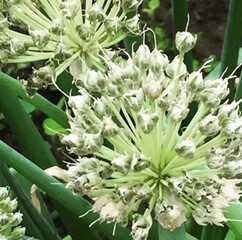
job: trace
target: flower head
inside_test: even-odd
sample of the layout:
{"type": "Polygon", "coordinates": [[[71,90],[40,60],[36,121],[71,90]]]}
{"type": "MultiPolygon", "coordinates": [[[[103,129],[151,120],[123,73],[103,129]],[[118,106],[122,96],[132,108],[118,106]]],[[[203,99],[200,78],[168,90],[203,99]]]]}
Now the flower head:
{"type": "MultiPolygon", "coordinates": [[[[1,5],[1,9],[4,14],[0,13],[0,27],[1,31],[0,38],[0,63],[19,63],[40,61],[45,60],[47,65],[58,63],[58,66],[52,69],[50,73],[54,78],[70,66],[72,73],[77,66],[79,72],[85,71],[89,67],[94,66],[98,69],[102,69],[103,66],[98,55],[103,53],[107,49],[125,38],[128,33],[139,33],[139,15],[137,14],[130,18],[127,13],[131,11],[136,11],[142,0],[137,0],[133,1],[127,0],[118,1],[112,0],[105,1],[101,0],[92,1],[92,0],[81,1],[73,0],[34,1],[26,0],[18,1],[4,1],[1,5]]],[[[30,90],[37,90],[40,86],[44,87],[50,83],[48,81],[44,83],[44,77],[36,83],[29,78],[28,82],[24,82],[30,90]]]]}
{"type": "Polygon", "coordinates": [[[88,78],[78,86],[80,95],[69,97],[69,104],[73,113],[70,117],[70,133],[63,138],[63,142],[67,144],[70,152],[78,155],[78,160],[68,166],[69,180],[67,186],[77,193],[86,194],[95,201],[93,210],[101,214],[101,220],[114,221],[127,225],[132,220],[132,235],[134,239],[146,239],[152,223],[151,213],[163,227],[172,231],[186,221],[190,214],[201,225],[210,223],[220,225],[224,223],[226,219],[223,214],[230,201],[236,200],[241,196],[241,192],[237,184],[241,182],[241,154],[242,120],[238,111],[238,104],[234,102],[230,104],[221,102],[227,95],[227,79],[204,80],[200,71],[189,74],[183,62],[183,52],[170,63],[166,56],[156,49],[151,52],[147,46],[141,45],[137,52],[125,59],[107,59],[106,63],[109,69],[107,72],[94,71],[91,75],[88,69],[86,76],[88,78]],[[190,102],[198,102],[198,108],[189,124],[185,127],[181,127],[189,112],[189,106],[190,102]],[[90,84],[94,75],[103,80],[103,84],[90,84]],[[89,92],[98,92],[100,97],[92,97],[89,92]],[[146,208],[142,213],[139,207],[143,202],[146,208]]]}
{"type": "Polygon", "coordinates": [[[19,240],[23,239],[25,232],[25,228],[18,225],[21,223],[22,219],[22,214],[19,212],[15,212],[15,211],[17,207],[17,203],[16,199],[12,200],[10,199],[9,194],[9,190],[5,187],[0,187],[0,239],[14,239],[19,240]]]}

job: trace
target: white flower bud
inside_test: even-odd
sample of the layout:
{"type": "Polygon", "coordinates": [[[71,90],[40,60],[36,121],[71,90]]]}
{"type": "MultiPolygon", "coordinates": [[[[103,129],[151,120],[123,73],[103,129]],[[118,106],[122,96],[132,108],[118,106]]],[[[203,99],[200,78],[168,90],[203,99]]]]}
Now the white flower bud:
{"type": "Polygon", "coordinates": [[[8,28],[8,20],[1,12],[0,15],[0,30],[2,31],[7,28],[8,28]]]}
{"type": "Polygon", "coordinates": [[[164,54],[161,53],[158,49],[154,49],[151,54],[150,65],[151,63],[150,68],[154,74],[159,75],[163,73],[169,63],[168,57],[164,54]]]}
{"type": "Polygon", "coordinates": [[[118,132],[119,128],[115,122],[113,121],[111,117],[104,117],[102,120],[103,124],[103,128],[102,133],[104,137],[110,137],[115,136],[118,132]]]}
{"type": "Polygon", "coordinates": [[[105,28],[108,34],[112,35],[113,36],[119,32],[120,32],[122,28],[122,24],[121,20],[117,17],[113,18],[105,18],[104,23],[105,28]]]}
{"type": "Polygon", "coordinates": [[[205,82],[205,86],[202,92],[200,93],[199,94],[201,98],[201,99],[207,106],[212,108],[217,107],[221,100],[222,100],[228,95],[229,91],[229,90],[227,87],[228,82],[225,80],[221,79],[217,79],[215,80],[206,80],[205,82]]]}
{"type": "Polygon", "coordinates": [[[145,214],[144,216],[140,214],[136,213],[138,214],[133,215],[132,228],[131,233],[131,237],[132,235],[133,240],[140,240],[147,239],[148,235],[149,235],[149,231],[152,225],[152,218],[150,214],[145,214]]]}
{"type": "Polygon", "coordinates": [[[84,73],[80,74],[77,80],[78,81],[82,81],[83,83],[83,84],[88,91],[97,91],[99,92],[103,90],[106,86],[107,80],[105,75],[99,71],[91,70],[93,69],[89,69],[84,73]]]}
{"type": "Polygon", "coordinates": [[[207,136],[213,136],[217,134],[220,131],[221,127],[220,128],[219,120],[217,116],[209,115],[208,114],[205,118],[200,121],[199,125],[199,129],[201,133],[207,136]]]}
{"type": "Polygon", "coordinates": [[[94,134],[90,133],[86,133],[81,137],[83,137],[84,145],[82,150],[81,150],[83,153],[83,155],[90,153],[94,153],[95,152],[101,147],[103,143],[103,139],[100,133],[94,134]]]}
{"type": "Polygon", "coordinates": [[[33,41],[37,48],[38,47],[39,49],[43,49],[48,43],[50,39],[50,34],[48,30],[46,29],[42,29],[44,30],[29,30],[29,33],[32,38],[33,41]]]}
{"type": "Polygon", "coordinates": [[[147,158],[145,155],[141,154],[142,155],[138,154],[134,154],[132,157],[131,164],[131,169],[134,171],[141,171],[148,167],[149,167],[150,163],[150,158],[147,158]]]}
{"type": "Polygon", "coordinates": [[[161,94],[163,89],[162,81],[160,80],[158,81],[154,79],[153,73],[150,72],[147,77],[147,82],[143,82],[142,88],[144,93],[149,97],[149,98],[154,99],[158,98],[161,94]]]}
{"type": "Polygon", "coordinates": [[[20,239],[24,239],[26,228],[24,227],[17,226],[19,227],[15,227],[11,233],[11,239],[17,239],[15,240],[20,239]]]}
{"type": "Polygon", "coordinates": [[[134,199],[134,191],[125,186],[120,186],[122,187],[118,187],[117,192],[120,197],[124,203],[129,203],[132,199],[133,197],[134,199]]]}
{"type": "Polygon", "coordinates": [[[85,22],[84,24],[78,25],[76,26],[76,30],[78,33],[81,39],[82,39],[87,42],[91,39],[94,33],[95,29],[95,25],[93,25],[93,24],[89,22],[85,22]]]}
{"type": "Polygon", "coordinates": [[[204,80],[201,72],[193,72],[186,78],[186,82],[188,89],[192,92],[196,92],[201,91],[204,87],[204,80]]]}
{"type": "Polygon", "coordinates": [[[131,163],[132,157],[133,156],[125,155],[120,155],[120,156],[113,159],[112,162],[111,162],[114,167],[119,171],[125,174],[127,174],[130,170],[131,163]]]}
{"type": "MultiPolygon", "coordinates": [[[[177,75],[176,77],[178,67],[179,59],[178,55],[177,57],[174,58],[172,62],[167,65],[166,70],[167,75],[172,78],[177,77],[178,77],[177,75]]],[[[184,79],[185,75],[186,77],[187,72],[187,68],[185,64],[183,62],[180,68],[179,75],[179,79],[184,79]]]]}
{"type": "Polygon", "coordinates": [[[61,12],[65,18],[66,17],[68,19],[73,19],[76,15],[79,10],[80,6],[80,2],[79,1],[71,0],[69,1],[64,1],[64,2],[62,1],[60,5],[61,12]]]}
{"type": "Polygon", "coordinates": [[[98,3],[99,2],[95,2],[88,11],[88,19],[93,22],[100,22],[104,20],[105,16],[105,15],[102,9],[98,3]]]}
{"type": "Polygon", "coordinates": [[[16,38],[12,38],[10,41],[10,50],[11,54],[13,54],[15,56],[23,54],[27,51],[27,44],[22,40],[16,38]]]}
{"type": "Polygon", "coordinates": [[[70,107],[75,109],[81,112],[84,112],[90,108],[91,100],[90,96],[87,94],[83,93],[82,95],[70,96],[68,100],[68,104],[70,107]]]}
{"type": "Polygon", "coordinates": [[[132,108],[133,110],[138,111],[141,109],[144,99],[144,95],[142,89],[137,89],[139,90],[133,90],[129,91],[123,95],[123,99],[124,97],[125,102],[127,102],[128,106],[132,108]]]}
{"type": "Polygon", "coordinates": [[[225,161],[225,157],[224,152],[225,154],[225,149],[217,147],[218,148],[212,148],[206,157],[206,159],[207,163],[210,168],[215,169],[222,167],[225,161]]]}
{"type": "Polygon", "coordinates": [[[186,103],[184,102],[175,102],[175,101],[171,103],[171,105],[168,110],[169,115],[172,120],[177,123],[181,121],[186,118],[187,115],[189,111],[189,109],[186,103]]]}
{"type": "Polygon", "coordinates": [[[147,45],[140,45],[138,49],[133,55],[133,63],[138,67],[143,70],[147,70],[148,69],[150,65],[150,61],[151,55],[149,48],[147,45]]]}
{"type": "Polygon", "coordinates": [[[130,32],[134,34],[138,34],[140,32],[139,23],[139,14],[136,14],[135,16],[127,20],[126,19],[125,26],[124,32],[126,29],[130,32]]]}
{"type": "Polygon", "coordinates": [[[33,83],[35,83],[42,87],[46,88],[48,85],[52,83],[55,78],[55,71],[52,66],[47,65],[47,66],[42,67],[33,71],[33,75],[32,79],[33,83]]]}
{"type": "Polygon", "coordinates": [[[217,115],[219,119],[219,120],[223,122],[226,119],[232,117],[229,115],[234,115],[234,114],[238,116],[238,102],[234,101],[233,102],[229,103],[231,104],[225,103],[219,107],[218,113],[217,115]]]}
{"type": "Polygon", "coordinates": [[[117,203],[116,203],[111,200],[112,201],[110,201],[100,209],[99,214],[100,214],[100,218],[108,222],[108,223],[113,222],[121,223],[123,220],[122,218],[123,212],[125,209],[125,205],[120,201],[117,203]]]}
{"type": "Polygon", "coordinates": [[[108,107],[106,102],[103,96],[100,98],[98,98],[94,101],[93,106],[94,111],[97,115],[101,117],[105,115],[110,115],[111,113],[111,111],[109,107],[108,107]]]}
{"type": "Polygon", "coordinates": [[[196,42],[197,38],[197,35],[193,36],[191,33],[187,32],[183,31],[185,32],[178,32],[177,31],[175,40],[176,48],[177,48],[179,52],[183,52],[185,53],[191,50],[194,46],[196,42]]]}
{"type": "Polygon", "coordinates": [[[176,145],[175,150],[181,157],[189,159],[194,157],[195,152],[196,150],[196,146],[194,142],[195,141],[189,140],[184,140],[180,142],[176,145]]]}
{"type": "Polygon", "coordinates": [[[162,203],[156,204],[155,209],[155,218],[163,228],[169,229],[171,231],[175,230],[178,226],[179,227],[187,220],[185,214],[185,210],[186,210],[182,204],[177,201],[177,202],[168,203],[170,204],[168,205],[164,204],[164,207],[162,203]]]}
{"type": "Polygon", "coordinates": [[[222,125],[222,129],[221,129],[223,134],[226,138],[233,139],[235,136],[240,135],[240,131],[242,128],[242,120],[241,118],[231,119],[232,118],[228,119],[224,121],[223,121],[222,125]]]}
{"type": "Polygon", "coordinates": [[[7,198],[8,194],[8,190],[7,187],[0,187],[0,201],[1,201],[6,198],[7,198]]]}
{"type": "Polygon", "coordinates": [[[138,114],[138,120],[139,124],[143,131],[143,132],[147,134],[151,132],[155,126],[158,120],[158,116],[156,112],[152,113],[140,112],[138,114]]]}
{"type": "Polygon", "coordinates": [[[51,33],[53,33],[57,35],[65,33],[64,32],[64,25],[62,19],[63,18],[56,18],[52,20],[52,25],[51,23],[50,29],[51,33]]]}

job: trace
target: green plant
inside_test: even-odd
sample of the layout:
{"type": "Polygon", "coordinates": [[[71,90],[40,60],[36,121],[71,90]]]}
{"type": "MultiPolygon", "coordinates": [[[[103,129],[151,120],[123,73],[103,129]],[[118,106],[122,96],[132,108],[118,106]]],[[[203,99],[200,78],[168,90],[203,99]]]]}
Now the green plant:
{"type": "MultiPolygon", "coordinates": [[[[152,51],[142,40],[138,26],[138,8],[142,2],[137,0],[111,0],[83,1],[14,0],[1,2],[0,32],[0,59],[5,69],[19,62],[37,63],[41,68],[25,73],[28,77],[20,82],[4,73],[0,72],[0,110],[5,121],[10,127],[19,145],[21,154],[0,140],[0,184],[11,188],[17,199],[24,218],[22,224],[26,229],[26,236],[19,239],[51,239],[118,239],[183,239],[203,239],[234,240],[242,238],[242,206],[239,200],[241,193],[241,139],[242,129],[240,111],[241,79],[236,89],[233,70],[242,62],[241,48],[239,52],[242,0],[231,0],[228,23],[221,62],[204,78],[201,72],[209,66],[209,60],[199,69],[191,72],[192,60],[190,53],[196,41],[196,37],[185,30],[188,10],[186,0],[172,1],[175,40],[178,54],[172,61],[157,48],[159,41],[152,51]],[[63,143],[58,147],[66,147],[69,160],[56,159],[51,150],[51,145],[43,138],[31,117],[31,112],[26,109],[23,99],[48,117],[43,123],[46,134],[58,136],[63,143]],[[63,94],[59,104],[53,104],[35,91],[52,84],[63,94]],[[39,198],[42,207],[39,213],[31,201],[31,187],[34,183],[40,191],[39,198]],[[126,38],[129,33],[138,35],[140,46],[136,43],[137,52],[126,38]],[[61,220],[66,232],[61,237],[53,222],[57,218],[61,220]],[[113,46],[123,39],[129,52],[113,46]],[[44,194],[48,195],[51,204],[44,198],[44,194]],[[64,169],[57,168],[58,162],[64,169]]],[[[144,11],[152,17],[159,1],[149,1],[144,6],[144,11]]],[[[14,230],[8,228],[7,235],[14,234],[14,230]]]]}

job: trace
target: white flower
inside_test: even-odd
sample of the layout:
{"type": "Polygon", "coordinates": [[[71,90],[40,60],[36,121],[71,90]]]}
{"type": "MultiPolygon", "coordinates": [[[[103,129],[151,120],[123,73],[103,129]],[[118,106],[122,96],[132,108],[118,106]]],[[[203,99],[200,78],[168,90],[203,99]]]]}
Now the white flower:
{"type": "MultiPolygon", "coordinates": [[[[70,186],[73,191],[87,194],[95,202],[93,210],[100,213],[101,221],[108,220],[128,225],[132,219],[132,239],[147,239],[152,222],[152,213],[162,227],[173,230],[185,222],[189,216],[193,216],[196,222],[201,225],[212,224],[222,225],[226,220],[224,213],[225,209],[231,201],[237,201],[242,193],[237,185],[241,182],[242,134],[241,118],[238,112],[237,104],[233,103],[225,108],[224,104],[220,105],[228,93],[227,88],[227,79],[208,80],[204,81],[200,70],[195,73],[188,74],[184,65],[182,53],[170,63],[166,62],[167,58],[155,50],[151,52],[147,46],[142,45],[137,52],[125,59],[106,57],[107,71],[102,73],[106,82],[104,88],[92,85],[92,92],[98,92],[98,97],[90,97],[90,101],[79,109],[88,109],[88,111],[78,111],[77,104],[71,104],[70,125],[70,135],[78,131],[81,144],[74,146],[70,144],[70,151],[78,156],[78,160],[75,164],[70,166],[70,186]],[[82,158],[86,163],[87,154],[95,158],[99,164],[73,175],[72,167],[82,165],[82,158]],[[187,118],[191,102],[197,102],[198,108],[188,126],[182,126],[187,118]],[[78,177],[91,175],[100,180],[95,186],[90,179],[78,183],[78,177]],[[103,196],[109,199],[105,206],[97,207],[103,196]],[[148,59],[158,59],[157,64],[161,66],[158,72],[157,66],[148,59]],[[90,143],[89,135],[99,137],[90,143]],[[141,207],[141,202],[144,208],[143,212],[138,212],[141,207]],[[229,112],[229,116],[225,116],[225,110],[229,112]],[[196,86],[194,92],[192,86],[196,86]]],[[[86,95],[96,71],[89,75],[90,79],[86,79],[82,85],[77,85],[80,99],[86,95]]]]}

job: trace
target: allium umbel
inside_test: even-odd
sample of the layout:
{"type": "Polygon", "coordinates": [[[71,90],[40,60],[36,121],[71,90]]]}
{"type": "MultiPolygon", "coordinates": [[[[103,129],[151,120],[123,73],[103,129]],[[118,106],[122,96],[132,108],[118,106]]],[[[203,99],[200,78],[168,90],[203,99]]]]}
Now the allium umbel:
{"type": "Polygon", "coordinates": [[[50,84],[52,79],[57,76],[69,67],[72,68],[78,67],[79,71],[84,71],[89,67],[94,66],[98,69],[103,69],[102,61],[100,61],[99,55],[112,46],[124,39],[128,33],[139,33],[139,16],[136,12],[132,18],[128,17],[128,12],[135,12],[143,0],[123,0],[119,1],[113,0],[87,0],[83,1],[75,0],[60,0],[46,1],[42,0],[34,1],[27,0],[13,1],[8,1],[4,0],[0,5],[1,10],[0,17],[0,63],[17,63],[34,62],[44,60],[47,65],[39,69],[35,69],[32,76],[28,82],[24,82],[30,92],[50,84]]]}
{"type": "Polygon", "coordinates": [[[19,225],[22,221],[22,214],[19,212],[15,212],[17,207],[17,203],[16,199],[12,200],[10,199],[9,194],[9,190],[5,187],[0,187],[0,239],[5,240],[21,240],[24,238],[25,232],[25,228],[19,225]]]}
{"type": "Polygon", "coordinates": [[[94,200],[93,211],[100,214],[100,221],[114,222],[126,225],[132,221],[131,234],[134,239],[146,239],[152,224],[152,219],[156,219],[161,226],[172,231],[186,222],[187,218],[192,215],[196,222],[201,225],[210,224],[222,225],[227,220],[224,215],[225,209],[231,201],[235,201],[239,199],[241,192],[237,184],[241,182],[242,170],[241,156],[242,120],[238,111],[238,103],[221,103],[228,93],[227,83],[229,79],[204,80],[200,70],[189,74],[183,62],[183,55],[191,45],[191,38],[186,44],[187,38],[183,38],[176,44],[183,44],[177,47],[180,53],[173,61],[169,62],[168,57],[155,48],[152,53],[146,45],[141,45],[138,50],[126,59],[106,59],[108,71],[104,73],[88,69],[81,83],[77,80],[80,95],[69,97],[69,105],[73,113],[70,117],[70,134],[65,136],[62,141],[69,146],[69,152],[76,154],[78,158],[75,163],[68,165],[69,180],[67,187],[80,194],[88,196],[94,200]],[[198,107],[189,124],[183,127],[189,112],[189,104],[197,101],[198,107]],[[89,92],[94,92],[97,97],[93,97],[89,92]]]}

